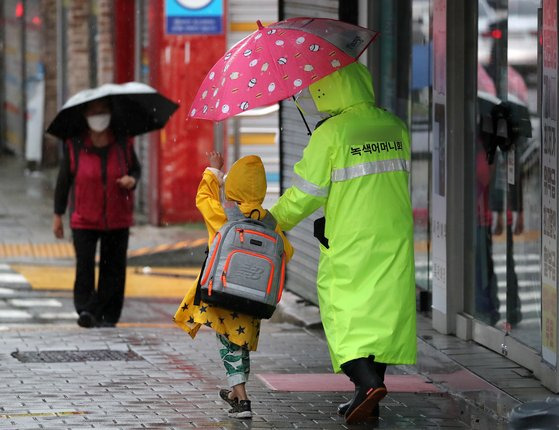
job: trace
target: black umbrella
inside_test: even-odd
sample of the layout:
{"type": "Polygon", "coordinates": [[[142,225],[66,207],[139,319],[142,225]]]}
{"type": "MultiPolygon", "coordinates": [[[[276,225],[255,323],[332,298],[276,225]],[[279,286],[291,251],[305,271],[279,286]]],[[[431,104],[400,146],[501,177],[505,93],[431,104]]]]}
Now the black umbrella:
{"type": "Polygon", "coordinates": [[[84,105],[91,101],[106,98],[110,101],[111,109],[111,128],[117,135],[134,136],[162,128],[178,107],[176,103],[163,96],[153,88],[145,84],[137,82],[130,82],[123,84],[105,84],[97,88],[84,90],[74,95],[67,101],[46,130],[50,134],[60,138],[65,139],[80,135],[88,128],[83,112],[84,105]]]}
{"type": "Polygon", "coordinates": [[[477,98],[480,130],[484,147],[486,151],[489,164],[492,164],[497,146],[503,151],[507,152],[519,137],[532,137],[532,128],[530,120],[530,113],[528,107],[520,100],[515,96],[509,93],[508,100],[503,101],[489,93],[478,91],[477,98]]]}

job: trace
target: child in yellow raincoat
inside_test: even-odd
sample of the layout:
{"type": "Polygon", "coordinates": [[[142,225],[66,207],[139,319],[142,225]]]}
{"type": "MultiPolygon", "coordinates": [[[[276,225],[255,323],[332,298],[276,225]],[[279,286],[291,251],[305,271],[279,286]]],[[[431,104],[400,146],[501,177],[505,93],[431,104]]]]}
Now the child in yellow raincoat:
{"type": "MultiPolygon", "coordinates": [[[[174,321],[194,339],[201,325],[205,325],[216,331],[221,358],[225,366],[228,383],[232,390],[222,389],[219,393],[220,397],[230,405],[229,416],[237,418],[252,418],[251,405],[247,395],[245,385],[248,379],[250,368],[249,351],[256,351],[260,329],[260,319],[251,316],[209,305],[202,301],[198,306],[194,304],[197,284],[197,280],[187,292],[174,317],[174,321]]],[[[210,166],[205,170],[196,195],[196,204],[204,218],[210,241],[227,220],[220,198],[220,187],[223,183],[225,198],[238,204],[241,211],[246,216],[262,219],[267,211],[261,207],[266,193],[266,180],[264,167],[260,158],[254,155],[243,157],[233,164],[225,179],[222,171],[223,161],[221,154],[217,152],[210,152],[208,156],[210,166]]],[[[283,238],[286,261],[290,259],[294,250],[277,225],[275,230],[283,238]]]]}

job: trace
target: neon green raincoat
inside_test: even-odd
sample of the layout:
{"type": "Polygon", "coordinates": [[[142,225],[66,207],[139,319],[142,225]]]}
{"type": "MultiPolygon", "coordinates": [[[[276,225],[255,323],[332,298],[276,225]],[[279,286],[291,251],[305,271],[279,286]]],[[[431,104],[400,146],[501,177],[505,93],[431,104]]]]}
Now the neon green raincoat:
{"type": "Polygon", "coordinates": [[[317,284],[321,316],[329,347],[334,371],[340,372],[340,364],[374,354],[376,361],[389,364],[414,364],[416,357],[415,281],[413,247],[413,218],[408,186],[410,163],[409,135],[403,121],[375,105],[371,77],[367,69],[358,63],[354,63],[312,84],[309,89],[318,110],[333,115],[314,131],[300,161],[293,166],[297,179],[270,210],[284,231],[288,230],[323,205],[326,219],[325,235],[329,241],[329,249],[321,245],[317,284]]]}

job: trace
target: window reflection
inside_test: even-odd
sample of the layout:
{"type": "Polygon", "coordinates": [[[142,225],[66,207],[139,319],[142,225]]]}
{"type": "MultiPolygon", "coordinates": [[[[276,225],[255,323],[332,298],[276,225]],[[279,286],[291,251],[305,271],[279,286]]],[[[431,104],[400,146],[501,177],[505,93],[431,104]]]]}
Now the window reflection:
{"type": "Polygon", "coordinates": [[[477,204],[475,314],[478,319],[508,332],[535,349],[540,349],[541,324],[540,239],[541,190],[539,136],[539,123],[537,115],[537,2],[533,0],[515,0],[486,2],[479,0],[478,89],[478,132],[476,146],[476,200],[477,204]]]}
{"type": "MultiPolygon", "coordinates": [[[[431,89],[432,39],[431,35],[432,5],[430,0],[412,1],[412,68],[411,91],[412,109],[411,124],[412,158],[411,181],[412,201],[414,213],[415,239],[416,284],[423,291],[431,291],[431,268],[429,250],[430,239],[429,224],[430,179],[431,151],[431,89]]],[[[419,303],[425,307],[429,307],[429,303],[419,303]]]]}

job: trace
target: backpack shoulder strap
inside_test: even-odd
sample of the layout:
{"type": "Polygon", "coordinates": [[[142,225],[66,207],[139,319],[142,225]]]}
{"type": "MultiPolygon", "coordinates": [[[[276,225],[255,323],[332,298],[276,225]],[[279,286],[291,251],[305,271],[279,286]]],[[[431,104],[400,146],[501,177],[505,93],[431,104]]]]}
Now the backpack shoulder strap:
{"type": "Polygon", "coordinates": [[[195,306],[199,306],[201,301],[201,280],[204,272],[208,257],[209,251],[209,247],[206,247],[205,253],[205,257],[203,262],[201,268],[199,275],[197,279],[197,283],[195,292],[194,303],[195,306]]]}
{"type": "Polygon", "coordinates": [[[270,212],[266,210],[266,214],[265,215],[260,221],[269,228],[273,230],[275,230],[276,226],[277,226],[277,222],[273,216],[270,212]]]}
{"type": "Polygon", "coordinates": [[[228,201],[222,204],[227,218],[227,221],[234,221],[244,219],[245,217],[238,206],[235,202],[228,201]]]}

